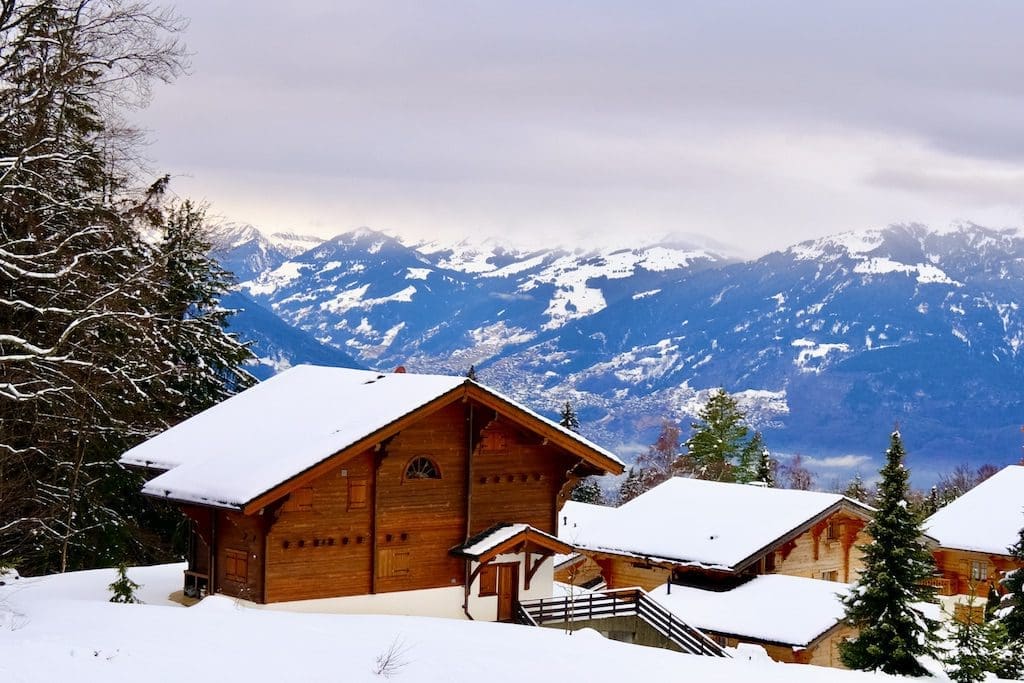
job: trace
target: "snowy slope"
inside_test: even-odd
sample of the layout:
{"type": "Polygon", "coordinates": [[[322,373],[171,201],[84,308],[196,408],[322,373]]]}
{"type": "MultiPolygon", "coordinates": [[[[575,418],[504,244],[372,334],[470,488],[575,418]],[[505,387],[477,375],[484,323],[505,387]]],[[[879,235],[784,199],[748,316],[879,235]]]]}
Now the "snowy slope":
{"type": "Polygon", "coordinates": [[[476,622],[411,617],[302,614],[247,608],[245,604],[216,595],[190,608],[174,607],[163,597],[180,588],[182,564],[129,570],[129,576],[142,584],[143,605],[110,605],[106,586],[115,578],[113,569],[23,580],[0,589],[0,680],[11,683],[74,681],[83,683],[121,681],[382,681],[378,658],[391,649],[398,651],[390,678],[400,681],[559,681],[686,680],[712,683],[753,680],[769,683],[849,683],[904,680],[881,675],[795,665],[693,656],[609,641],[588,630],[570,636],[558,630],[476,622]]]}

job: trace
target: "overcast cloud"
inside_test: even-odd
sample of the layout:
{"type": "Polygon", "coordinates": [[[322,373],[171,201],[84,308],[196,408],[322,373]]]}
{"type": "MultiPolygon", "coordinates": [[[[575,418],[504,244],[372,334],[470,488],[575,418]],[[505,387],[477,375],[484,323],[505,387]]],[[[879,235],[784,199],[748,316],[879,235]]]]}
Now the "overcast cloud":
{"type": "Polygon", "coordinates": [[[192,21],[185,38],[194,55],[191,74],[157,92],[151,107],[138,117],[155,139],[149,153],[155,169],[173,173],[178,194],[207,199],[218,213],[265,228],[329,235],[363,225],[412,236],[453,238],[488,234],[584,244],[686,232],[706,233],[751,255],[824,234],[912,220],[941,227],[960,219],[999,227],[1020,225],[1024,216],[1024,2],[758,2],[533,2],[399,2],[182,0],[174,4],[192,21]]]}

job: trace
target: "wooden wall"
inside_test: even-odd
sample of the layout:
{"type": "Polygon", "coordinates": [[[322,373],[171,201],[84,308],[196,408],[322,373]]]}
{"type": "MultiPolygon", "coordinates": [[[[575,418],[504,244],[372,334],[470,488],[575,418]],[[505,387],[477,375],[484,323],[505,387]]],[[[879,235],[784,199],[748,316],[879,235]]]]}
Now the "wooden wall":
{"type": "Polygon", "coordinates": [[[990,582],[999,587],[999,580],[1005,571],[1024,566],[1017,563],[1009,555],[999,555],[942,548],[937,548],[933,553],[937,568],[946,581],[948,589],[940,592],[951,595],[970,595],[973,587],[973,594],[982,600],[986,599],[990,582]],[[982,563],[980,567],[986,578],[980,580],[972,580],[972,566],[974,562],[982,563]]]}
{"type": "Polygon", "coordinates": [[[554,576],[554,580],[564,583],[577,586],[585,585],[594,579],[602,576],[602,569],[589,555],[583,554],[577,560],[565,564],[555,569],[554,576]]]}
{"type": "Polygon", "coordinates": [[[466,406],[457,402],[406,428],[386,446],[386,455],[378,472],[377,525],[378,569],[376,579],[376,592],[421,589],[464,584],[466,563],[450,554],[450,549],[466,539],[465,517],[466,457],[468,442],[466,406]],[[404,479],[406,468],[412,459],[426,456],[440,467],[441,479],[404,479]]]}
{"type": "Polygon", "coordinates": [[[772,573],[820,579],[827,578],[827,572],[836,572],[836,580],[848,583],[856,580],[863,568],[862,553],[856,548],[870,540],[864,530],[864,521],[840,511],[819,523],[789,543],[775,549],[775,567],[772,573]],[[835,524],[836,538],[828,539],[828,524],[831,520],[835,524]]]}
{"type": "Polygon", "coordinates": [[[215,535],[217,542],[215,562],[215,579],[214,584],[216,592],[253,601],[260,602],[264,601],[263,546],[263,531],[258,518],[245,516],[240,513],[219,510],[216,515],[216,523],[215,535]],[[238,580],[233,572],[240,566],[244,567],[242,574],[245,580],[238,580]]]}
{"type": "MultiPolygon", "coordinates": [[[[764,648],[770,658],[777,662],[803,664],[808,664],[834,668],[847,669],[842,663],[839,654],[839,645],[843,640],[852,637],[857,630],[844,624],[839,624],[824,636],[806,648],[794,648],[790,646],[766,644],[731,636],[723,637],[727,646],[734,647],[740,643],[750,643],[759,645],[764,648]]],[[[721,634],[707,633],[711,635],[715,635],[722,639],[721,634]]]]}
{"type": "Polygon", "coordinates": [[[267,539],[267,579],[266,602],[276,602],[320,597],[360,595],[370,593],[372,507],[374,458],[372,451],[355,457],[312,483],[308,509],[296,501],[303,495],[296,495],[283,503],[276,511],[267,539]],[[365,482],[365,491],[357,490],[365,482]]]}
{"type": "Polygon", "coordinates": [[[479,408],[475,412],[475,418],[481,428],[472,463],[471,500],[471,533],[476,533],[501,522],[527,523],[542,531],[557,535],[557,509],[556,500],[566,480],[566,471],[576,462],[574,458],[501,418],[493,419],[494,412],[479,408]]]}
{"type": "Polygon", "coordinates": [[[609,588],[618,588],[639,587],[649,591],[667,582],[670,575],[670,570],[648,564],[639,559],[612,555],[595,555],[595,562],[601,567],[601,571],[609,588]]]}

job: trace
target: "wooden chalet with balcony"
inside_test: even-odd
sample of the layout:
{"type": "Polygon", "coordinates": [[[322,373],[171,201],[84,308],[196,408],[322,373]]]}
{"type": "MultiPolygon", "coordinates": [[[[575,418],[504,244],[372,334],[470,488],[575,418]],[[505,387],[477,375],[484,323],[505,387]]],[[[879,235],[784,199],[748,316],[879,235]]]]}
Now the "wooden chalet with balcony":
{"type": "Polygon", "coordinates": [[[624,466],[613,454],[473,381],[458,377],[297,366],[239,394],[126,452],[120,462],[162,471],[144,486],[144,494],[176,502],[193,524],[185,587],[190,594],[221,593],[260,603],[360,597],[359,610],[508,620],[519,599],[551,596],[554,555],[570,549],[555,537],[558,511],[577,479],[589,475],[621,472],[624,466]]]}
{"type": "Polygon", "coordinates": [[[991,585],[1000,590],[1000,579],[1005,572],[1024,567],[1009,554],[1009,547],[1017,542],[1020,529],[1024,526],[1024,466],[1016,465],[1007,467],[939,510],[924,522],[924,530],[938,542],[932,553],[941,576],[932,581],[941,596],[959,596],[956,602],[963,602],[974,596],[984,601],[991,585]]]}
{"type": "Polygon", "coordinates": [[[616,509],[569,502],[561,511],[559,537],[581,550],[578,556],[560,561],[555,579],[580,586],[603,579],[611,590],[639,586],[684,621],[716,637],[721,645],[758,644],[775,660],[840,666],[834,645],[850,632],[842,623],[842,609],[834,595],[856,579],[864,565],[859,547],[869,540],[864,529],[874,510],[842,495],[689,479],[678,477],[667,481],[616,509]],[[779,599],[782,594],[795,611],[805,608],[815,618],[797,630],[779,599]],[[741,618],[736,606],[761,604],[765,613],[743,609],[741,618]]]}

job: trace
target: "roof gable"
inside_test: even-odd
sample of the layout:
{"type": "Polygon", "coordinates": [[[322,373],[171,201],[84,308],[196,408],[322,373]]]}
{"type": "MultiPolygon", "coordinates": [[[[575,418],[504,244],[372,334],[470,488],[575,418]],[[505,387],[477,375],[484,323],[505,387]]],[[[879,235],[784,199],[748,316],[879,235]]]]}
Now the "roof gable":
{"type": "Polygon", "coordinates": [[[1024,466],[1013,465],[1005,468],[944,507],[927,519],[923,526],[926,533],[937,540],[940,547],[1007,556],[1009,547],[1018,541],[1020,529],[1024,526],[1024,466]]]}
{"type": "Polygon", "coordinates": [[[611,512],[574,528],[575,539],[566,535],[562,538],[582,548],[637,556],[679,564],[689,564],[726,571],[738,571],[761,553],[799,532],[821,518],[842,508],[867,519],[871,509],[838,494],[770,488],[675,477],[665,482],[611,512]]]}
{"type": "Polygon", "coordinates": [[[146,494],[186,502],[251,511],[254,500],[263,505],[288,492],[301,476],[307,479],[325,467],[374,445],[403,428],[408,422],[469,395],[490,399],[522,423],[559,440],[559,444],[603,471],[621,470],[622,464],[612,454],[503,397],[463,377],[393,373],[299,365],[206,410],[124,453],[121,463],[167,470],[143,486],[146,494]]]}
{"type": "Polygon", "coordinates": [[[451,550],[452,554],[479,562],[487,562],[499,555],[512,551],[521,545],[534,551],[546,551],[550,553],[568,553],[572,551],[572,547],[557,538],[526,524],[498,524],[478,534],[451,550]]]}

